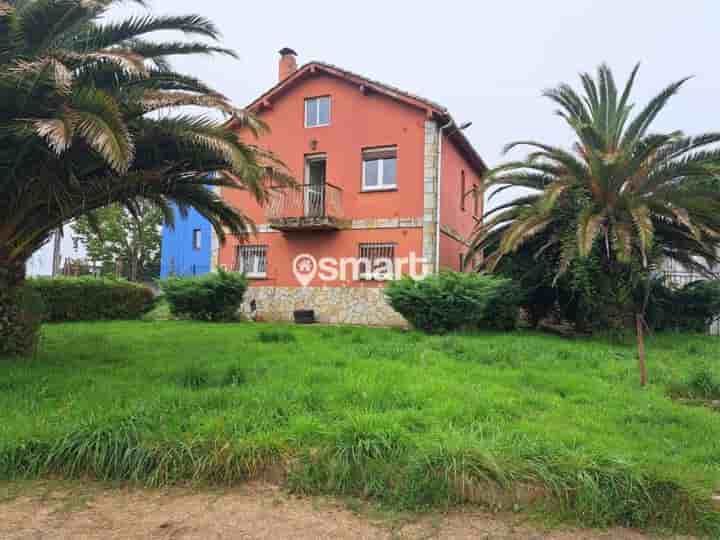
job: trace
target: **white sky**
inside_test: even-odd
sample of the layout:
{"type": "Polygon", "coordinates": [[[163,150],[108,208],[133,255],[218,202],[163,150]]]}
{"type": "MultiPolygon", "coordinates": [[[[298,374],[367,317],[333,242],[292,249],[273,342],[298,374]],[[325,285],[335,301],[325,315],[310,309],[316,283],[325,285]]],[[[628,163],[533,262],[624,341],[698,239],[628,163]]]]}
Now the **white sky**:
{"type": "MultiPolygon", "coordinates": [[[[688,75],[695,75],[655,124],[656,131],[680,129],[690,134],[720,129],[720,63],[717,52],[720,20],[720,3],[716,0],[485,0],[408,1],[404,0],[324,1],[150,0],[153,13],[196,13],[212,19],[223,32],[223,45],[236,51],[241,58],[201,57],[175,60],[174,67],[202,78],[242,106],[277,82],[277,51],[286,45],[299,52],[299,64],[319,59],[418,94],[447,106],[458,122],[473,121],[466,133],[490,167],[502,161],[501,149],[506,143],[520,139],[535,139],[566,146],[572,139],[550,102],[539,95],[543,89],[567,82],[578,88],[578,71],[593,71],[603,60],[611,66],[621,86],[635,62],[643,62],[636,85],[635,100],[640,106],[669,83],[688,75]]],[[[129,3],[115,9],[114,16],[143,11],[129,3]]]]}

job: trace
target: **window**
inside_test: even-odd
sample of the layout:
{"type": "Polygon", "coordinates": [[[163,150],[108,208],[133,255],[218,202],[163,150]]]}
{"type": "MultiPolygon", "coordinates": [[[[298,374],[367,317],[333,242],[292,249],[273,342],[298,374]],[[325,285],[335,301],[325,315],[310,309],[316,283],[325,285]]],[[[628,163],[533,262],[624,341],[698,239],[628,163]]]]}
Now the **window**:
{"type": "Polygon", "coordinates": [[[315,127],[326,126],[330,124],[330,97],[328,96],[309,98],[305,100],[305,127],[315,127]]]}
{"type": "Polygon", "coordinates": [[[363,150],[363,163],[362,190],[366,191],[395,189],[397,186],[397,151],[396,147],[388,147],[363,150]]]}
{"type": "Polygon", "coordinates": [[[202,246],[202,233],[201,229],[194,229],[192,235],[192,245],[194,250],[200,250],[202,246]]]}
{"type": "Polygon", "coordinates": [[[235,271],[243,273],[250,278],[265,278],[267,275],[267,246],[259,245],[241,245],[236,247],[236,264],[235,271]]]}
{"type": "Polygon", "coordinates": [[[473,188],[473,203],[474,207],[473,214],[474,216],[479,217],[480,207],[480,188],[476,183],[473,188]]]}
{"type": "Polygon", "coordinates": [[[394,275],[395,244],[389,243],[367,243],[359,245],[360,266],[360,279],[373,280],[371,279],[384,280],[391,279],[394,275]]]}
{"type": "Polygon", "coordinates": [[[466,191],[466,181],[465,172],[463,169],[461,172],[461,187],[460,198],[461,196],[460,204],[460,208],[463,213],[466,209],[465,203],[466,191]]]}

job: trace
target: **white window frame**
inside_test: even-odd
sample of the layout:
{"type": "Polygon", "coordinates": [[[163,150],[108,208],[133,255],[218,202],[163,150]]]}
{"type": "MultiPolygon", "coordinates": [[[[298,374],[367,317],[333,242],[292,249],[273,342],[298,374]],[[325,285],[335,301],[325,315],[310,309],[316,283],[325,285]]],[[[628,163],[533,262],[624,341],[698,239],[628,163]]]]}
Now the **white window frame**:
{"type": "Polygon", "coordinates": [[[192,230],[192,246],[193,250],[198,251],[202,249],[202,230],[197,228],[192,230]]]}
{"type": "Polygon", "coordinates": [[[360,270],[359,279],[370,281],[375,280],[382,281],[386,281],[393,278],[395,273],[395,252],[397,244],[388,242],[381,243],[373,242],[359,243],[359,258],[362,264],[366,261],[370,260],[370,272],[360,270]],[[391,262],[389,276],[374,271],[375,261],[380,261],[387,260],[391,262]],[[379,252],[373,255],[372,251],[379,252]]]}
{"type": "Polygon", "coordinates": [[[236,268],[237,272],[242,273],[247,277],[251,279],[262,279],[267,277],[267,260],[268,245],[242,245],[236,246],[236,268]],[[248,253],[247,257],[252,261],[251,267],[246,272],[245,265],[245,257],[244,253],[248,253]]]}
{"type": "Polygon", "coordinates": [[[325,127],[331,125],[332,115],[332,101],[331,96],[327,95],[322,96],[317,96],[304,99],[304,124],[305,128],[325,127]],[[328,121],[325,123],[320,123],[320,108],[318,103],[315,121],[318,123],[312,124],[308,124],[308,103],[312,101],[319,101],[327,98],[328,106],[328,121]]]}
{"type": "Polygon", "coordinates": [[[397,165],[398,159],[396,146],[366,149],[362,151],[362,192],[375,191],[385,191],[396,190],[398,185],[397,178],[397,165]],[[366,182],[366,164],[371,161],[378,161],[378,185],[374,186],[368,186],[366,182]],[[393,184],[384,184],[384,172],[385,160],[394,159],[396,163],[396,177],[393,184]],[[394,152],[395,158],[373,158],[373,154],[385,154],[389,152],[394,152]]]}

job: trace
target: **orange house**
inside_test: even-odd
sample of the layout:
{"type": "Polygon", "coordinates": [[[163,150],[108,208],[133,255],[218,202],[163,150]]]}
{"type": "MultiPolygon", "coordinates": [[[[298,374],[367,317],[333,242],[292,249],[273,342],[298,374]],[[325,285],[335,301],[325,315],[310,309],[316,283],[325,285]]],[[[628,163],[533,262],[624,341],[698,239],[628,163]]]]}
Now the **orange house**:
{"type": "Polygon", "coordinates": [[[312,310],[321,322],[380,325],[402,325],[405,321],[385,303],[382,287],[390,275],[432,273],[446,268],[460,270],[470,233],[484,212],[480,182],[486,166],[444,107],[390,86],[324,63],[314,61],[298,68],[294,50],[280,50],[279,82],[247,107],[271,128],[257,141],[238,127],[239,137],[276,153],[301,185],[298,189],[273,189],[270,202],[261,208],[248,193],[230,190],[222,192],[227,201],[246,212],[256,223],[258,233],[230,239],[219,250],[216,263],[227,269],[245,272],[250,280],[246,309],[255,308],[259,317],[268,320],[291,320],[295,310],[312,310]]]}

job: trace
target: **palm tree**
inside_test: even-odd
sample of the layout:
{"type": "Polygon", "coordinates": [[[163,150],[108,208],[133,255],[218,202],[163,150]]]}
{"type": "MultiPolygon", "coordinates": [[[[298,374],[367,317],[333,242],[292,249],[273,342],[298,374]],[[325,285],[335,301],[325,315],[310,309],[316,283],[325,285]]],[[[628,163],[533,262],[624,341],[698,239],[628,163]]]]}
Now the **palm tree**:
{"type": "MultiPolygon", "coordinates": [[[[653,121],[688,79],[683,79],[668,86],[633,117],[630,97],[639,66],[635,67],[622,92],[618,91],[611,69],[602,64],[595,79],[588,74],[581,74],[582,96],[566,83],[543,94],[559,106],[557,114],[567,122],[577,139],[572,151],[535,141],[522,141],[507,145],[506,152],[521,145],[531,147],[531,153],[523,160],[503,164],[488,173],[484,186],[494,190],[491,196],[510,188],[525,188],[524,195],[493,209],[475,232],[472,252],[486,254],[482,266],[491,271],[508,255],[530,245],[536,246],[535,258],[557,253],[557,278],[562,277],[574,263],[592,256],[599,259],[602,270],[610,276],[639,275],[647,277],[652,266],[663,258],[673,259],[690,268],[707,273],[718,260],[717,248],[720,237],[720,192],[708,182],[720,171],[720,151],[714,145],[720,141],[720,132],[690,137],[681,132],[655,133],[650,131],[653,121]]],[[[621,300],[613,289],[602,291],[605,301],[631,316],[636,312],[635,321],[640,324],[644,307],[627,295],[621,300]]]]}
{"type": "Polygon", "coordinates": [[[229,233],[240,233],[250,225],[240,210],[229,206],[208,187],[215,186],[248,190],[261,202],[266,200],[268,183],[291,183],[281,164],[271,154],[239,141],[227,125],[208,116],[191,116],[178,107],[197,106],[229,116],[256,134],[264,131],[264,125],[229,102],[227,98],[198,79],[172,71],[168,60],[173,56],[195,54],[234,54],[230,51],[203,41],[153,41],[152,32],[178,30],[188,35],[217,41],[219,34],[213,23],[199,16],[137,16],[118,22],[104,22],[100,19],[117,0],[0,0],[0,350],[20,347],[2,346],[22,335],[22,316],[12,293],[22,284],[26,260],[64,223],[116,202],[135,212],[139,204],[150,203],[160,208],[172,224],[171,203],[185,211],[192,206],[212,223],[221,240],[229,233]]]}

